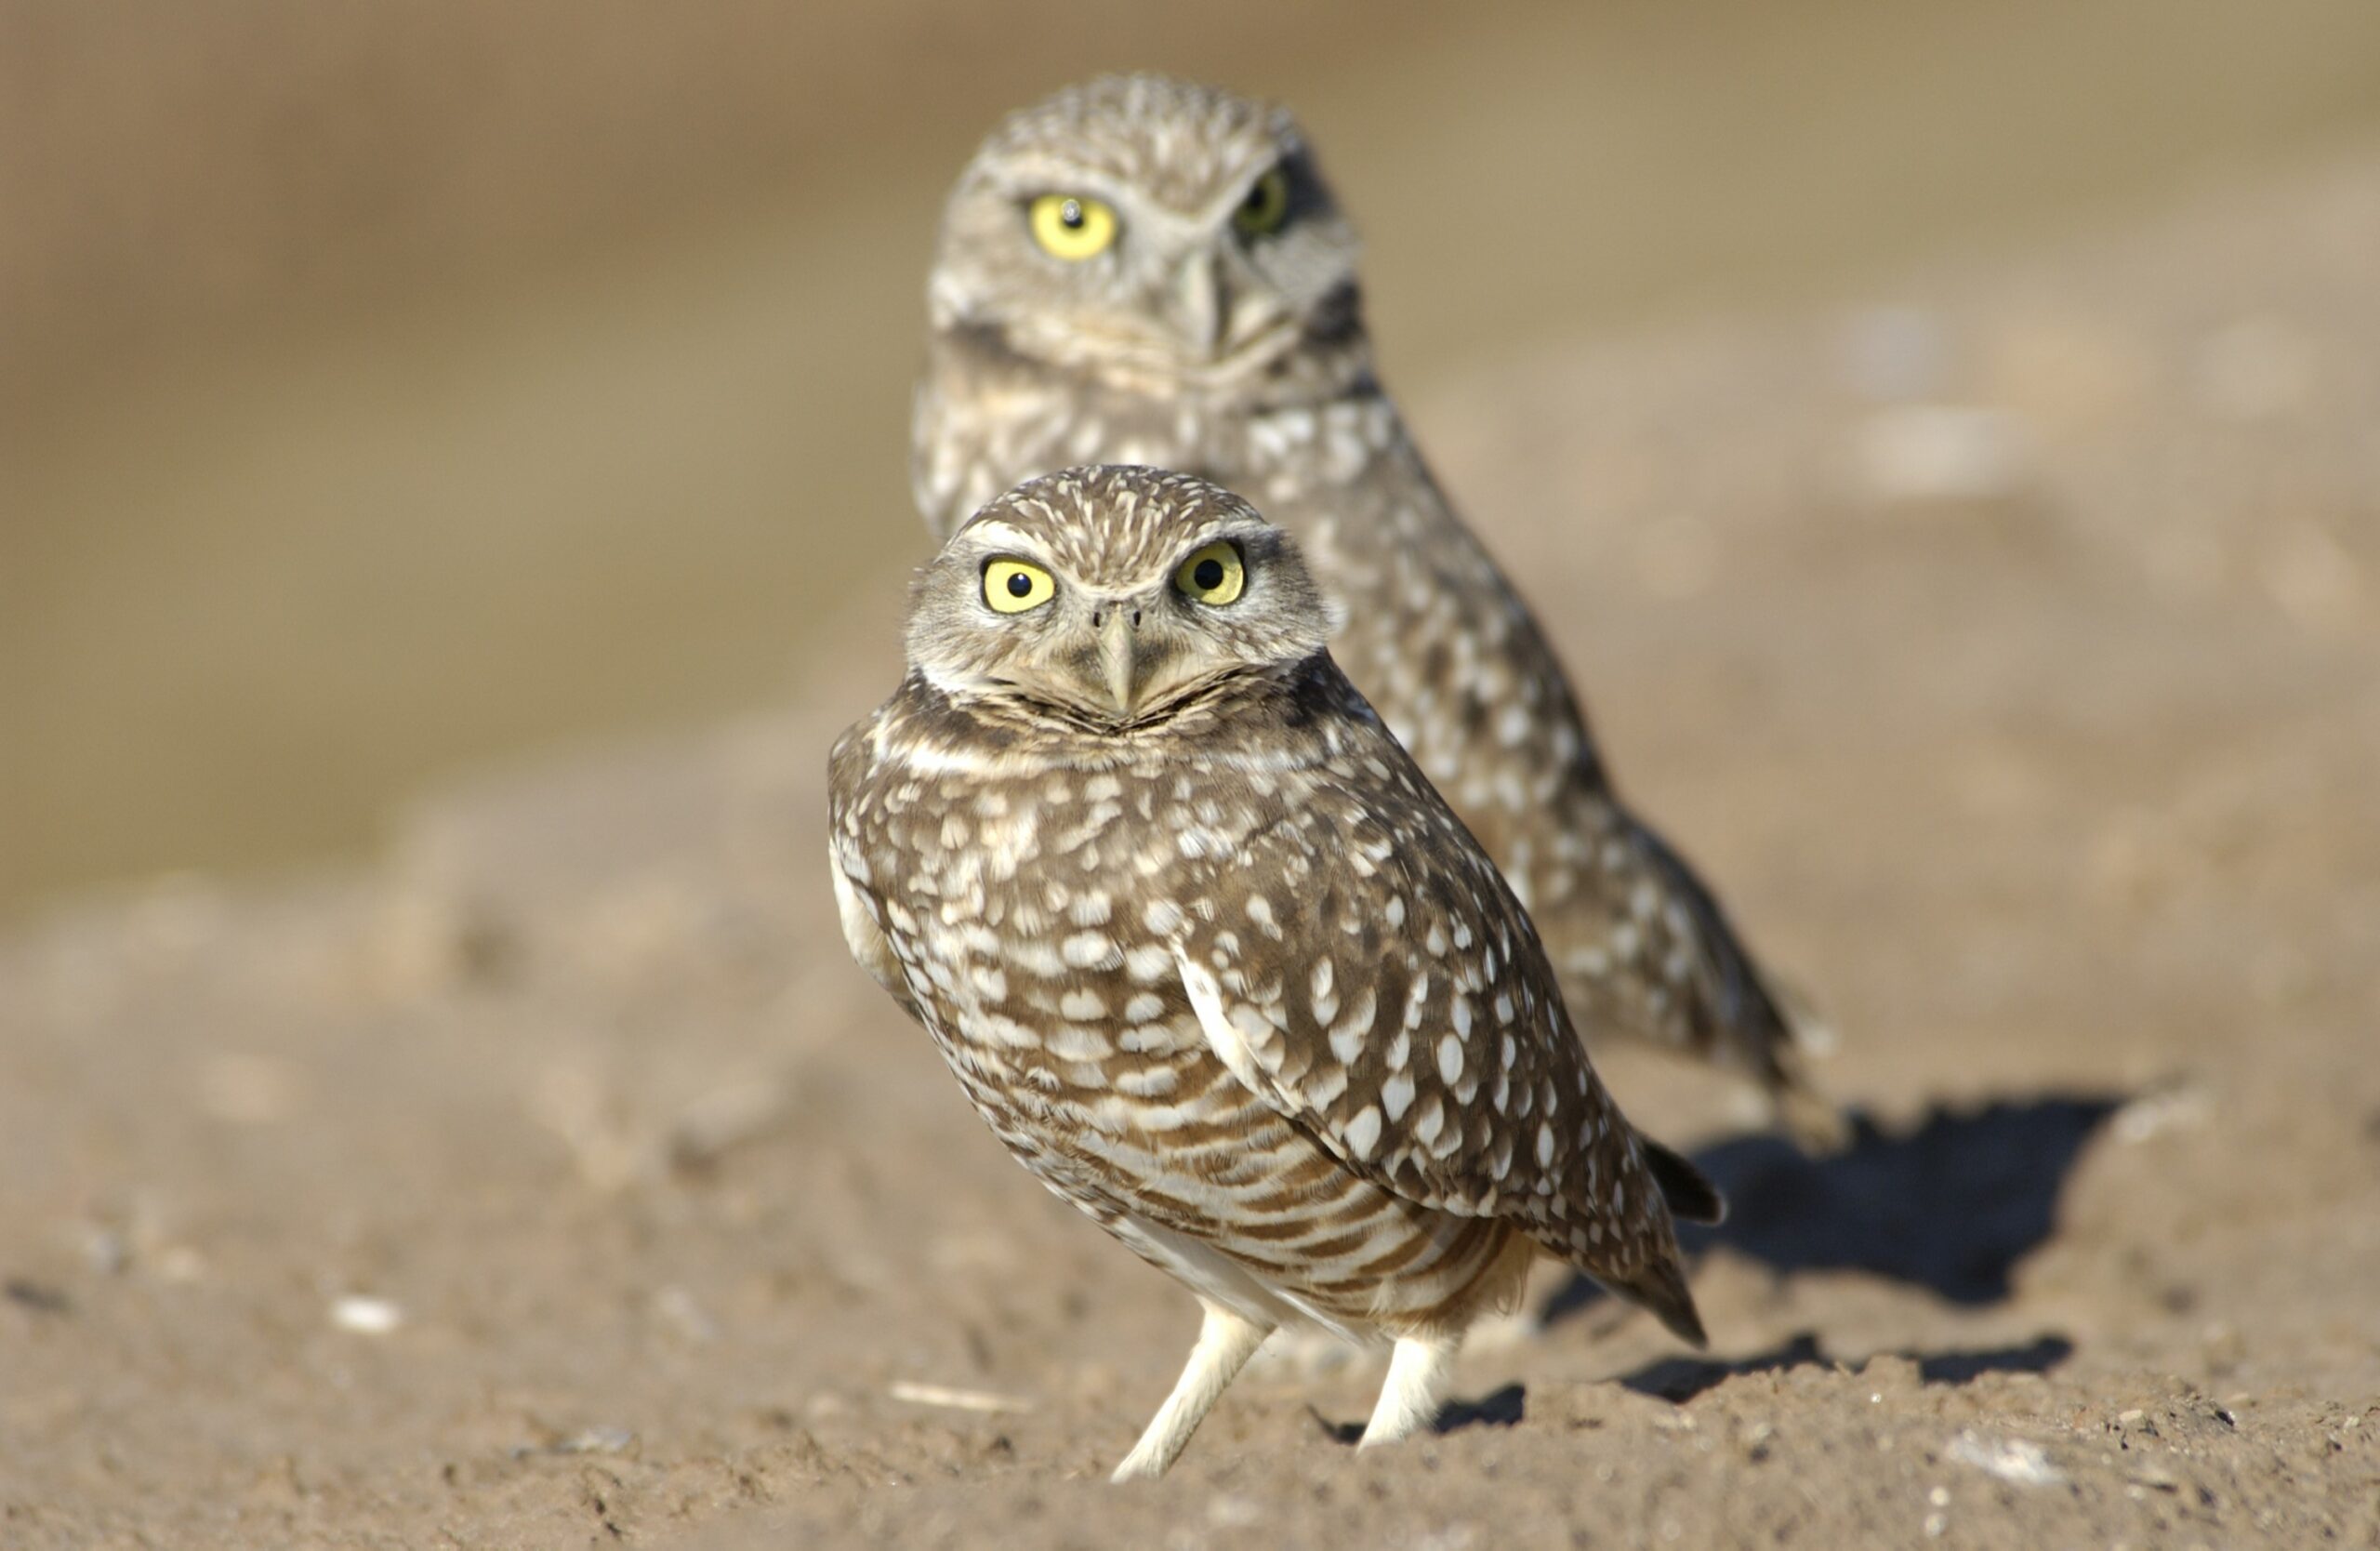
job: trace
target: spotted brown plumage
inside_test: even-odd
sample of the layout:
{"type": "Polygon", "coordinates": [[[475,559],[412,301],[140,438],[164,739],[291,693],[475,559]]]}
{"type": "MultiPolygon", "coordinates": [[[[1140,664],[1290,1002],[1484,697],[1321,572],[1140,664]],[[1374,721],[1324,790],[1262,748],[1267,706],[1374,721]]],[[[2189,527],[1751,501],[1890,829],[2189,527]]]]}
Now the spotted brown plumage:
{"type": "Polygon", "coordinates": [[[1223,92],[1145,75],[1075,86],[1009,119],[985,142],[948,196],[929,294],[929,363],[916,399],[911,471],[917,501],[938,538],[1018,480],[1075,463],[1142,463],[1199,473],[1241,493],[1299,537],[1325,589],[1345,610],[1335,656],[1476,836],[1536,919],[1575,1014],[1589,1033],[1628,1032],[1748,1073],[1805,1142],[1839,1141],[1841,1120],[1803,1078],[1795,1022],[1708,890],[1673,849],[1620,802],[1567,678],[1529,609],[1436,485],[1375,373],[1359,302],[1355,239],[1289,113],[1223,92]],[[1035,241],[1029,210],[1052,193],[1101,207],[1104,246],[1063,257],[1035,241]]]}
{"type": "Polygon", "coordinates": [[[1548,1252],[1588,1272],[1699,1343],[1702,1332],[1679,1266],[1670,1200],[1708,1218],[1717,1200],[1688,1164],[1634,1133],[1597,1080],[1529,918],[1495,866],[1330,659],[1326,608],[1293,543],[1235,497],[1194,478],[1129,468],[1072,471],[1034,481],[986,507],[919,576],[903,685],[832,752],[831,868],[853,953],[927,1028],[983,1119],[1025,1168],[1202,1300],[1209,1324],[1181,1385],[1117,1474],[1156,1474],[1169,1465],[1232,1372],[1274,1327],[1296,1322],[1398,1346],[1368,1441],[1389,1440],[1429,1420],[1448,1357],[1470,1322],[1516,1298],[1530,1258],[1548,1252]]]}

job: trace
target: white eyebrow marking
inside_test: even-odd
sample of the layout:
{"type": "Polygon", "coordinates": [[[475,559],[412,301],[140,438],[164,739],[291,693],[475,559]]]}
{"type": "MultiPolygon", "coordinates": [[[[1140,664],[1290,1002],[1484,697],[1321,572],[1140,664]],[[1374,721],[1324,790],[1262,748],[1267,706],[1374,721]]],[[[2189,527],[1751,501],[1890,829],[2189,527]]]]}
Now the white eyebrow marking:
{"type": "Polygon", "coordinates": [[[1039,544],[1021,530],[1000,520],[990,519],[969,524],[967,530],[971,540],[985,542],[992,545],[1012,547],[1025,555],[1044,561],[1039,544]]]}

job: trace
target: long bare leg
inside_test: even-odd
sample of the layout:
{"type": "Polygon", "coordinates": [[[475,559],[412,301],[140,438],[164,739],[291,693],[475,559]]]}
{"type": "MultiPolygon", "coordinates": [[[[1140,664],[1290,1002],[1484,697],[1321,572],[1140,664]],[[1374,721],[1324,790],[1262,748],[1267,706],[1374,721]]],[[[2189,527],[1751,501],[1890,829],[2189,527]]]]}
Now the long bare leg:
{"type": "Polygon", "coordinates": [[[1435,1421],[1443,1393],[1461,1338],[1459,1333],[1442,1336],[1399,1338],[1395,1345],[1388,1374],[1358,1447],[1368,1447],[1400,1440],[1435,1421]]]}
{"type": "Polygon", "coordinates": [[[1212,1405],[1272,1330],[1221,1306],[1207,1303],[1200,1334],[1175,1387],[1111,1478],[1117,1481],[1160,1477],[1177,1458],[1212,1405]]]}

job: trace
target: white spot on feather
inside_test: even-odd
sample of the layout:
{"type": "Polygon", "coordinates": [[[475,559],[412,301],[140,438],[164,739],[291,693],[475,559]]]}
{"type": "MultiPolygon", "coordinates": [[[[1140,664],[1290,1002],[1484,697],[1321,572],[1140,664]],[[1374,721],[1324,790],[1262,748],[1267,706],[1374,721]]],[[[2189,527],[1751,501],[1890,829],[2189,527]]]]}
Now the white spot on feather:
{"type": "Polygon", "coordinates": [[[1119,956],[1115,944],[1104,934],[1094,931],[1085,931],[1067,936],[1061,946],[1061,955],[1065,964],[1078,969],[1115,967],[1119,956]]]}
{"type": "Polygon", "coordinates": [[[1094,1030],[1070,1026],[1062,1026],[1048,1036],[1045,1047],[1051,1055],[1064,1061],[1090,1063],[1104,1061],[1114,1054],[1112,1044],[1094,1030]]]}

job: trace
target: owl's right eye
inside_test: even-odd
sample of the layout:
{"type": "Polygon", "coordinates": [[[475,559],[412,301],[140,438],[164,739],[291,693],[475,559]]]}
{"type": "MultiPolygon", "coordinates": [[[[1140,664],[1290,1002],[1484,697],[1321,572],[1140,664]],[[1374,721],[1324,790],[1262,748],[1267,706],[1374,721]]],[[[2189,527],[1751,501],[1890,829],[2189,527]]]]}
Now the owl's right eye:
{"type": "Polygon", "coordinates": [[[1028,208],[1028,223],[1035,240],[1048,254],[1072,262],[1089,259],[1106,250],[1115,241],[1118,222],[1112,207],[1101,200],[1078,195],[1050,193],[1036,198],[1028,208]]]}
{"type": "Polygon", "coordinates": [[[1046,570],[1025,562],[999,558],[989,563],[984,570],[984,595],[986,604],[999,614],[1022,614],[1048,603],[1055,594],[1054,581],[1046,570]]]}
{"type": "Polygon", "coordinates": [[[1267,235],[1279,231],[1286,223],[1289,215],[1290,190],[1287,173],[1277,166],[1263,174],[1250,187],[1243,201],[1234,213],[1233,220],[1239,230],[1252,236],[1267,235]]]}
{"type": "Polygon", "coordinates": [[[1197,602],[1213,607],[1225,606],[1239,599],[1247,580],[1245,564],[1238,548],[1225,539],[1208,544],[1187,557],[1177,569],[1174,584],[1181,592],[1197,602]]]}

